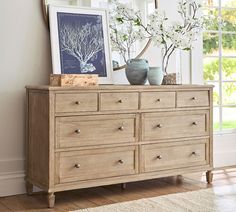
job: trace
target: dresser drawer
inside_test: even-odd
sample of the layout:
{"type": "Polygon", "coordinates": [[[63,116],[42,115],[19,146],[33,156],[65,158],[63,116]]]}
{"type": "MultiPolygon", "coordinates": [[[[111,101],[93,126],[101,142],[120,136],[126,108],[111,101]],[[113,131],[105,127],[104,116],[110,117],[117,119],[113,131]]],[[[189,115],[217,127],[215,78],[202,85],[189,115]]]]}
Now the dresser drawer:
{"type": "Polygon", "coordinates": [[[118,110],[133,110],[138,109],[138,94],[137,92],[133,92],[125,93],[127,92],[122,92],[120,93],[101,93],[101,97],[100,101],[101,107],[100,106],[101,111],[118,110]]]}
{"type": "MultiPolygon", "coordinates": [[[[158,113],[147,113],[143,114],[142,120],[143,124],[142,129],[142,140],[156,140],[176,138],[188,137],[209,135],[209,111],[205,110],[200,111],[193,111],[195,112],[189,111],[174,112],[158,113]]],[[[164,140],[160,142],[165,142],[164,140]]]]}
{"type": "Polygon", "coordinates": [[[134,142],[137,138],[137,132],[136,128],[138,124],[137,120],[136,115],[130,114],[124,115],[106,115],[86,116],[64,117],[60,117],[56,118],[56,140],[58,148],[73,147],[78,147],[85,146],[106,144],[121,143],[125,143],[134,142]]]}
{"type": "Polygon", "coordinates": [[[134,174],[137,172],[137,156],[136,147],[132,146],[127,147],[122,147],[102,149],[97,149],[82,151],[67,152],[57,153],[56,156],[56,183],[63,183],[67,182],[87,180],[103,178],[134,174]]]}
{"type": "Polygon", "coordinates": [[[56,112],[74,112],[93,111],[97,111],[98,109],[98,97],[97,93],[75,93],[71,94],[56,94],[56,102],[55,109],[56,107],[56,112]]]}
{"type": "Polygon", "coordinates": [[[170,144],[173,146],[168,146],[160,147],[160,145],[142,145],[142,171],[145,172],[155,171],[169,169],[184,167],[194,166],[201,165],[205,165],[209,163],[209,153],[208,140],[206,139],[196,141],[198,142],[194,144],[188,144],[180,145],[170,144]]]}
{"type": "Polygon", "coordinates": [[[141,95],[141,109],[150,109],[167,108],[175,108],[175,92],[142,92],[141,95]]]}
{"type": "Polygon", "coordinates": [[[178,92],[177,93],[177,107],[194,107],[205,106],[209,106],[210,104],[209,95],[208,91],[180,91],[178,92]]]}

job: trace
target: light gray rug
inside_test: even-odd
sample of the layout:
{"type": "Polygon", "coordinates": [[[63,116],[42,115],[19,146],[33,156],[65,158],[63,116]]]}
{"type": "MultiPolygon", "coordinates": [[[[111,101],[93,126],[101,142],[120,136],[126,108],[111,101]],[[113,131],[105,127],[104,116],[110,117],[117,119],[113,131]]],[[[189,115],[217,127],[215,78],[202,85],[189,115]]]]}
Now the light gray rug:
{"type": "Polygon", "coordinates": [[[74,212],[236,212],[236,185],[234,186],[227,186],[215,188],[205,189],[196,191],[181,193],[173,194],[151,198],[142,199],[128,202],[117,203],[109,205],[92,208],[73,211],[74,212]]]}

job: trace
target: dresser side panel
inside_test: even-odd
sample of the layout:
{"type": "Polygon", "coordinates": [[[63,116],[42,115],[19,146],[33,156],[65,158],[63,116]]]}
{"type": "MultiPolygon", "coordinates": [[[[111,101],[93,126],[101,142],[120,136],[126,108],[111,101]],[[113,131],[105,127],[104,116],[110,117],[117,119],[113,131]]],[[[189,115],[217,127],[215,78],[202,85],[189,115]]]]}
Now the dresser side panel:
{"type": "Polygon", "coordinates": [[[40,187],[47,188],[49,184],[49,163],[50,165],[49,156],[49,94],[41,92],[29,92],[28,99],[28,139],[28,164],[27,162],[28,168],[28,174],[27,178],[34,183],[40,186],[40,187]]]}

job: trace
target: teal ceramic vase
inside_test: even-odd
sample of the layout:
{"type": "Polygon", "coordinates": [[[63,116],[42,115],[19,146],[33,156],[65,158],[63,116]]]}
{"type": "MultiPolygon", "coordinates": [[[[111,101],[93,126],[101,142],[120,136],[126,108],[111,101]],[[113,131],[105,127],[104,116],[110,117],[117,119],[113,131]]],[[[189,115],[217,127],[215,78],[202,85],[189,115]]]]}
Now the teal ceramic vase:
{"type": "Polygon", "coordinates": [[[147,60],[143,59],[132,59],[128,61],[125,70],[126,76],[128,80],[131,85],[144,85],[147,81],[147,74],[149,70],[149,65],[147,60]]]}
{"type": "Polygon", "coordinates": [[[162,68],[160,67],[150,67],[148,73],[148,80],[151,86],[152,85],[161,85],[163,80],[164,75],[163,74],[162,68]]]}

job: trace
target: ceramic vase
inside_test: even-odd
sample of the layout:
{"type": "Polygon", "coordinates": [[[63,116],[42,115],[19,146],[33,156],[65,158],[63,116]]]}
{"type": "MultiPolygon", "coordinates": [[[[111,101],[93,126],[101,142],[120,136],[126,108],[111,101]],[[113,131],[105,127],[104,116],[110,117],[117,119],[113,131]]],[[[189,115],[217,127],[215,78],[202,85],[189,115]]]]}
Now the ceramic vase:
{"type": "Polygon", "coordinates": [[[128,80],[131,85],[144,85],[147,81],[147,74],[149,70],[149,65],[147,60],[143,59],[132,59],[128,61],[125,70],[126,76],[128,80]]]}
{"type": "Polygon", "coordinates": [[[163,72],[161,67],[150,67],[148,73],[148,80],[151,86],[152,85],[161,85],[163,80],[163,72]]]}

